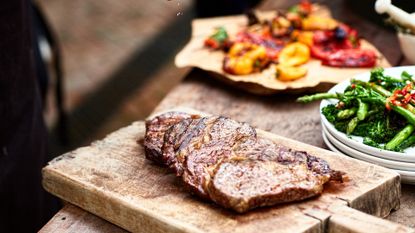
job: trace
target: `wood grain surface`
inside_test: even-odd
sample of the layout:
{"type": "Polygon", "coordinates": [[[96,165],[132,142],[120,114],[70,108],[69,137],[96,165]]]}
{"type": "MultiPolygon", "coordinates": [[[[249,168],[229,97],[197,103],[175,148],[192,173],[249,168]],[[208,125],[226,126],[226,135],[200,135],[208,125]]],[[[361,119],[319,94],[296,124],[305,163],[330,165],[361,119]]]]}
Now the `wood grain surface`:
{"type": "Polygon", "coordinates": [[[38,232],[40,233],[56,232],[85,233],[126,233],[127,231],[119,227],[108,222],[103,219],[81,209],[71,204],[68,203],[38,232]]]}
{"type": "MultiPolygon", "coordinates": [[[[342,206],[349,206],[377,216],[387,216],[392,209],[399,209],[400,181],[398,174],[389,170],[322,149],[259,130],[257,135],[270,139],[279,144],[298,150],[303,150],[327,160],[334,169],[346,171],[351,181],[343,183],[328,183],[322,196],[310,200],[267,208],[261,208],[242,215],[224,209],[212,203],[202,201],[186,192],[176,177],[164,168],[160,167],[145,159],[143,147],[136,142],[143,140],[145,129],[143,122],[136,122],[107,136],[104,140],[95,142],[91,146],[82,148],[61,156],[52,161],[43,170],[43,184],[46,190],[57,196],[128,230],[135,232],[251,232],[255,230],[262,232],[324,232],[332,215],[341,216],[341,212],[335,211],[342,206]],[[279,226],[275,229],[275,222],[279,222],[279,226]]],[[[391,224],[381,219],[375,221],[373,225],[391,224]]],[[[404,232],[412,232],[406,227],[396,226],[404,232]]],[[[344,228],[349,228],[344,222],[336,222],[344,228]]]]}

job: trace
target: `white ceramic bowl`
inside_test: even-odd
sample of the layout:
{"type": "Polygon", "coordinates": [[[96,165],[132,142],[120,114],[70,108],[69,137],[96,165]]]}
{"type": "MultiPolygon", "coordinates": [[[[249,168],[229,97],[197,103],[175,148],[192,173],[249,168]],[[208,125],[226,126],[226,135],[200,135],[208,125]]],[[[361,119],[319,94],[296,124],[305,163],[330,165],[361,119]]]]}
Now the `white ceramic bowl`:
{"type": "Polygon", "coordinates": [[[377,157],[357,150],[344,144],[329,133],[325,127],[323,125],[323,132],[328,140],[342,153],[355,158],[358,159],[371,163],[379,165],[387,168],[415,172],[415,163],[398,161],[390,160],[377,157]]]}
{"type": "MultiPolygon", "coordinates": [[[[385,159],[407,162],[415,163],[415,147],[408,148],[403,153],[384,150],[363,144],[363,138],[356,136],[349,136],[335,129],[335,127],[326,119],[324,115],[320,113],[321,115],[322,126],[325,126],[328,132],[344,144],[355,149],[368,154],[385,159]]],[[[399,67],[389,68],[385,69],[385,74],[392,76],[399,77],[404,70],[411,74],[415,74],[415,66],[405,66],[399,67]]],[[[329,92],[334,93],[343,93],[346,87],[350,85],[350,81],[347,80],[334,86],[329,92]]],[[[370,71],[354,76],[353,78],[365,81],[369,80],[370,71]]],[[[323,100],[320,105],[320,112],[322,108],[330,104],[336,103],[338,100],[323,100]]]]}
{"type": "MultiPolygon", "coordinates": [[[[411,184],[415,184],[415,172],[411,171],[405,171],[398,169],[390,169],[400,174],[402,183],[411,184]]],[[[348,154],[344,152],[334,146],[332,142],[330,142],[330,141],[326,135],[327,134],[323,132],[322,135],[325,143],[329,148],[331,150],[338,153],[346,155],[348,154]]],[[[349,156],[352,157],[354,156],[349,156]]],[[[371,161],[366,161],[369,162],[371,161]]]]}
{"type": "Polygon", "coordinates": [[[397,34],[399,41],[401,49],[401,50],[405,56],[411,64],[415,64],[415,35],[408,34],[404,34],[400,32],[397,33],[397,34]]]}

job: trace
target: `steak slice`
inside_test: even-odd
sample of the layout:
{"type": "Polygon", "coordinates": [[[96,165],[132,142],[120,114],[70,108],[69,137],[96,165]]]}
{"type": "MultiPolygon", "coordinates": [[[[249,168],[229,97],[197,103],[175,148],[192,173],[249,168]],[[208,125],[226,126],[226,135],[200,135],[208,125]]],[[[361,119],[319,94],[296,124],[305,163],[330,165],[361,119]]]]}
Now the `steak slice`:
{"type": "Polygon", "coordinates": [[[172,126],[184,119],[193,118],[198,118],[198,115],[193,115],[181,112],[168,112],[157,116],[151,119],[146,121],[146,132],[144,140],[144,146],[146,154],[146,158],[158,163],[164,165],[161,148],[162,148],[164,135],[167,130],[172,126]]]}
{"type": "Polygon", "coordinates": [[[213,178],[208,187],[209,197],[217,203],[227,208],[231,208],[238,212],[242,213],[257,207],[275,205],[275,204],[301,200],[320,194],[323,190],[324,179],[321,179],[313,174],[304,163],[297,163],[288,165],[272,160],[258,160],[248,159],[244,160],[232,159],[222,163],[218,166],[213,178]]]}
{"type": "Polygon", "coordinates": [[[256,136],[256,131],[252,127],[245,123],[240,123],[225,117],[206,117],[200,119],[190,130],[190,126],[182,141],[178,140],[180,145],[176,144],[175,147],[176,162],[174,166],[177,175],[181,176],[185,184],[195,193],[204,198],[208,197],[204,187],[206,179],[209,175],[208,171],[210,166],[217,164],[219,162],[232,156],[232,148],[235,144],[243,142],[249,139],[255,140],[256,136]]]}
{"type": "Polygon", "coordinates": [[[207,183],[206,188],[210,198],[217,203],[225,207],[234,209],[236,211],[241,213],[253,208],[306,199],[322,193],[324,184],[332,178],[332,173],[335,180],[343,174],[336,171],[331,170],[327,162],[321,159],[301,151],[297,151],[278,145],[267,139],[259,139],[255,142],[245,143],[238,147],[235,147],[233,153],[236,156],[217,164],[210,172],[210,179],[207,183]]]}
{"type": "Polygon", "coordinates": [[[200,133],[200,131],[204,129],[205,125],[206,118],[202,118],[196,119],[188,118],[190,119],[185,119],[174,125],[170,127],[168,131],[164,134],[164,140],[162,148],[162,154],[163,154],[162,158],[168,166],[172,168],[177,174],[179,176],[181,175],[183,170],[181,166],[177,162],[176,152],[180,147],[182,145],[188,144],[190,139],[191,139],[200,133]]]}

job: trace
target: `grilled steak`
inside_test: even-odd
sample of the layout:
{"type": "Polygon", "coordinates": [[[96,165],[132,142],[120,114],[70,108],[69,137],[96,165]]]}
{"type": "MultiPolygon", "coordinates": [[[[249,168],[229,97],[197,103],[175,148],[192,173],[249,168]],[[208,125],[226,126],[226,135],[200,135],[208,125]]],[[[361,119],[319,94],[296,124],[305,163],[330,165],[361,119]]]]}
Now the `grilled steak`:
{"type": "Polygon", "coordinates": [[[200,116],[185,113],[181,112],[168,112],[155,117],[150,120],[146,121],[146,134],[144,140],[144,146],[146,154],[146,158],[158,163],[165,165],[162,159],[162,155],[161,148],[163,144],[163,140],[165,132],[173,125],[179,122],[184,119],[193,118],[197,118],[200,116]]]}
{"type": "Polygon", "coordinates": [[[301,200],[314,196],[322,192],[325,181],[316,176],[309,170],[305,164],[299,164],[285,165],[273,160],[251,160],[253,159],[241,160],[237,160],[224,161],[219,165],[212,182],[209,183],[209,195],[212,200],[225,207],[233,209],[241,213],[256,207],[273,205],[279,203],[301,200]]]}
{"type": "Polygon", "coordinates": [[[243,142],[250,138],[255,140],[256,136],[255,130],[247,124],[243,124],[224,117],[205,117],[198,120],[192,129],[188,128],[185,138],[180,145],[174,145],[177,149],[175,152],[176,158],[176,162],[174,166],[177,175],[182,176],[183,181],[197,194],[203,197],[207,197],[206,189],[204,188],[205,178],[209,175],[206,170],[211,166],[216,164],[220,161],[228,158],[232,156],[232,148],[235,144],[243,142]]]}
{"type": "Polygon", "coordinates": [[[333,172],[325,161],[301,151],[296,151],[282,146],[278,146],[271,141],[264,139],[259,139],[255,142],[244,143],[243,147],[235,148],[233,152],[236,155],[230,159],[217,164],[211,173],[211,179],[208,183],[207,190],[210,198],[217,203],[228,208],[232,208],[238,212],[243,212],[256,207],[273,205],[279,203],[302,200],[320,194],[323,190],[323,184],[329,181],[333,172]]]}
{"type": "Polygon", "coordinates": [[[278,145],[267,139],[257,138],[255,129],[245,123],[241,123],[225,117],[200,117],[177,113],[166,113],[146,122],[147,129],[145,143],[147,157],[171,168],[193,192],[204,198],[208,198],[225,207],[233,209],[241,213],[253,208],[286,202],[302,200],[320,194],[323,190],[323,185],[330,180],[342,180],[343,173],[331,169],[326,161],[301,151],[296,151],[286,147],[278,145]]]}

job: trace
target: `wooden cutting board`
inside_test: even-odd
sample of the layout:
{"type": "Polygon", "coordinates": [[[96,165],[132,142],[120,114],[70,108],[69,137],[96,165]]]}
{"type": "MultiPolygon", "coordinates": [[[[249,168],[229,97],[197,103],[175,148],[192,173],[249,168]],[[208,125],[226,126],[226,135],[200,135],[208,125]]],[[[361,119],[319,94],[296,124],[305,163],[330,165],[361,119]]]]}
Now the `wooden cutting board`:
{"type": "Polygon", "coordinates": [[[102,140],[63,155],[51,161],[43,170],[43,185],[46,190],[62,199],[78,206],[132,232],[335,232],[414,232],[409,228],[368,215],[369,214],[382,217],[387,216],[392,209],[399,209],[400,179],[398,174],[387,169],[289,139],[259,130],[258,135],[271,139],[280,144],[299,150],[303,150],[327,160],[333,168],[347,172],[350,181],[341,184],[329,183],[321,196],[305,201],[254,210],[245,214],[239,214],[222,208],[213,203],[203,201],[187,193],[182,187],[178,179],[164,168],[160,167],[145,159],[143,147],[137,142],[142,142],[145,131],[144,122],[136,122],[131,125],[114,132],[102,140]]]}

